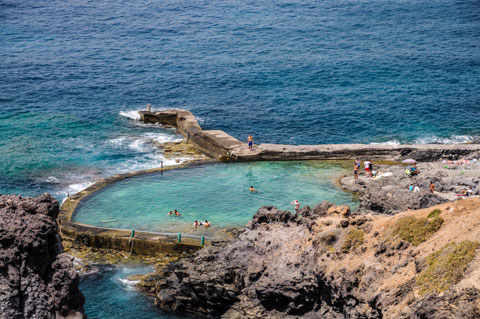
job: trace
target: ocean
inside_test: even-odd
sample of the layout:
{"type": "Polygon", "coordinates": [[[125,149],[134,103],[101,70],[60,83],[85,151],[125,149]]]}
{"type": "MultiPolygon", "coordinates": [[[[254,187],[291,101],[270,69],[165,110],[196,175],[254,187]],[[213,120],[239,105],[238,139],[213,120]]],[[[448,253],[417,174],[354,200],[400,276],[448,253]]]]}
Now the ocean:
{"type": "Polygon", "coordinates": [[[22,1],[0,0],[0,193],[35,195],[48,191],[61,198],[86,186],[99,177],[127,171],[158,166],[163,156],[152,145],[151,140],[173,140],[179,137],[167,131],[140,125],[130,119],[149,102],[154,109],[181,108],[192,110],[205,129],[222,129],[243,141],[251,131],[258,143],[267,142],[292,144],[347,143],[388,143],[469,142],[478,140],[480,133],[480,6],[478,1],[426,0],[378,1],[134,1],[22,1]]]}
{"type": "Polygon", "coordinates": [[[457,143],[478,141],[480,134],[480,2],[473,0],[372,0],[188,1],[142,1],[0,0],[0,192],[35,196],[48,191],[61,200],[102,177],[117,173],[177,163],[176,159],[167,161],[153,144],[157,141],[174,141],[181,138],[170,130],[144,125],[135,120],[137,112],[150,103],[154,109],[179,108],[191,110],[205,129],[221,129],[242,140],[251,132],[257,143],[311,144],[332,143],[457,143]]]}

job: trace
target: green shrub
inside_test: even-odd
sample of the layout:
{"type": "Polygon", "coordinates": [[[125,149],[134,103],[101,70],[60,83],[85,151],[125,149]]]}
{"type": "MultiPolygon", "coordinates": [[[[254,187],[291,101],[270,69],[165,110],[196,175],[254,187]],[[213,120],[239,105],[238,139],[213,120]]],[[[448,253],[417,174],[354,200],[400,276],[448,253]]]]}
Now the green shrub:
{"type": "Polygon", "coordinates": [[[427,217],[428,218],[432,218],[436,217],[440,215],[442,211],[439,209],[433,209],[435,210],[431,211],[427,217]]]}
{"type": "Polygon", "coordinates": [[[434,234],[442,225],[444,220],[440,217],[434,217],[433,219],[421,218],[417,218],[409,216],[406,216],[397,221],[397,222],[394,226],[393,234],[397,236],[401,239],[407,241],[413,245],[416,246],[424,242],[434,234]]]}
{"type": "Polygon", "coordinates": [[[351,251],[351,250],[360,246],[364,241],[364,231],[354,228],[350,228],[346,235],[345,239],[342,245],[341,250],[343,253],[347,253],[351,251]]]}
{"type": "Polygon", "coordinates": [[[475,256],[475,251],[480,246],[478,242],[465,241],[458,243],[450,243],[441,248],[440,250],[429,255],[426,260],[427,266],[416,279],[416,283],[420,294],[435,293],[443,292],[461,280],[469,264],[475,256]]]}

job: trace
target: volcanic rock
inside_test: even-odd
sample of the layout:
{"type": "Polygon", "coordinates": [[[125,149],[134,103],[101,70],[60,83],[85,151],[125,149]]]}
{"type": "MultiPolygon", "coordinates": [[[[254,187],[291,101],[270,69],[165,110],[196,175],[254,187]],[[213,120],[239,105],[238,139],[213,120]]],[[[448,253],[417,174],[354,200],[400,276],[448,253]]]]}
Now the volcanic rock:
{"type": "Polygon", "coordinates": [[[84,298],[78,288],[79,279],[72,262],[72,258],[63,253],[62,243],[58,233],[58,226],[56,221],[59,211],[58,201],[46,194],[35,198],[25,198],[14,196],[0,196],[0,317],[16,319],[33,318],[37,319],[58,318],[85,318],[83,307],[84,298]]]}

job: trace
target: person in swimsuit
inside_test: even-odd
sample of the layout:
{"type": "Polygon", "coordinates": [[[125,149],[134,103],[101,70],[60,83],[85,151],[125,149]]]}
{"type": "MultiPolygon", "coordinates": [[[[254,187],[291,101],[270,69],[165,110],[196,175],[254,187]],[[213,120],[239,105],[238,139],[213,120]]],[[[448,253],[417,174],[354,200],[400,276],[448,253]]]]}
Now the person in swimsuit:
{"type": "Polygon", "coordinates": [[[300,205],[300,202],[298,200],[294,200],[294,201],[290,203],[293,205],[295,205],[295,213],[297,213],[299,209],[300,205]]]}
{"type": "Polygon", "coordinates": [[[250,192],[253,192],[258,191],[252,186],[249,188],[250,192]]]}
{"type": "Polygon", "coordinates": [[[433,182],[430,182],[430,192],[433,193],[435,192],[435,186],[433,182]]]}
{"type": "Polygon", "coordinates": [[[196,219],[193,225],[195,229],[196,228],[200,225],[200,224],[196,219]]]}
{"type": "Polygon", "coordinates": [[[207,228],[210,226],[210,222],[209,224],[208,220],[206,220],[201,224],[207,228]]]}
{"type": "Polygon", "coordinates": [[[175,216],[180,216],[181,214],[176,210],[174,210],[175,216]]]}
{"type": "Polygon", "coordinates": [[[173,212],[171,210],[168,214],[169,216],[173,215],[173,212]]]}
{"type": "Polygon", "coordinates": [[[254,140],[252,134],[249,134],[248,139],[247,137],[248,147],[250,151],[253,151],[253,144],[254,140]]]}
{"type": "Polygon", "coordinates": [[[369,177],[370,175],[370,166],[371,162],[369,160],[365,160],[367,161],[364,161],[365,173],[366,177],[369,177]]]}

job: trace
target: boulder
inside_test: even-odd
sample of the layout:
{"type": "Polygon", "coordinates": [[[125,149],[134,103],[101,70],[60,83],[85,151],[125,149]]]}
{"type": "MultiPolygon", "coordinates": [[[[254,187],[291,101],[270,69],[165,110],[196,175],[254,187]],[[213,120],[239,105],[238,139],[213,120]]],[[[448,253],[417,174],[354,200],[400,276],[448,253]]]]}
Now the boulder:
{"type": "Polygon", "coordinates": [[[58,201],[48,195],[43,195],[37,198],[10,196],[0,196],[0,300],[1,318],[33,318],[37,319],[64,318],[74,319],[85,318],[83,307],[84,298],[78,288],[79,279],[73,265],[72,258],[63,253],[62,243],[58,233],[58,226],[56,221],[59,211],[58,201]]]}

